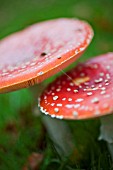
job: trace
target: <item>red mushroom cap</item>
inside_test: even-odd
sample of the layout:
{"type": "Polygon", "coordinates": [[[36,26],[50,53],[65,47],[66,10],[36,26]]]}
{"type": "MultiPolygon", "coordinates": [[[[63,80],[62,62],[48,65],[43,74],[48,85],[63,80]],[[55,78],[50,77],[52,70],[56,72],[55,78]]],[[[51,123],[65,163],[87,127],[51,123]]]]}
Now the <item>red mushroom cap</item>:
{"type": "Polygon", "coordinates": [[[51,117],[61,118],[68,119],[83,119],[95,117],[113,113],[113,53],[108,53],[91,59],[85,63],[84,64],[80,64],[75,68],[68,72],[67,75],[63,75],[51,84],[48,87],[39,99],[39,104],[41,108],[41,111],[47,114],[51,115],[51,117]]]}
{"type": "Polygon", "coordinates": [[[57,19],[53,20],[44,22],[36,24],[22,31],[13,34],[1,40],[0,45],[0,93],[18,89],[21,88],[30,86],[40,82],[47,78],[56,73],[67,66],[78,58],[84,51],[90,42],[93,36],[93,32],[91,27],[86,22],[73,19],[57,19]]]}

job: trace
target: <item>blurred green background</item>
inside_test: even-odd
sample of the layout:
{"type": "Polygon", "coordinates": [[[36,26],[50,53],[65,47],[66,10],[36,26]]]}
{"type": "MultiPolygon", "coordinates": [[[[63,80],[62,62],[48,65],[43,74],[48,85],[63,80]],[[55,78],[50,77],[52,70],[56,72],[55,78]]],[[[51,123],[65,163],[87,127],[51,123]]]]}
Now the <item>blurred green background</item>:
{"type": "MultiPolygon", "coordinates": [[[[99,127],[99,120],[78,121],[80,122],[67,121],[73,133],[74,137],[74,142],[78,143],[78,148],[82,150],[83,154],[80,159],[77,163],[69,160],[66,162],[62,162],[55,150],[52,143],[49,138],[42,125],[41,116],[34,114],[34,104],[33,97],[29,89],[19,90],[20,91],[4,94],[0,94],[0,170],[19,170],[23,168],[23,170],[28,170],[27,164],[29,157],[33,153],[41,153],[43,156],[43,160],[40,166],[41,170],[50,169],[59,169],[80,170],[78,169],[85,170],[111,170],[112,168],[111,162],[105,143],[103,142],[98,143],[97,139],[98,135],[99,127]]],[[[94,30],[95,35],[93,40],[91,44],[88,48],[84,55],[79,59],[82,61],[93,56],[111,51],[113,51],[113,0],[46,0],[0,0],[0,39],[12,33],[22,29],[34,23],[50,19],[62,17],[77,18],[85,20],[89,22],[92,26],[94,30]]],[[[35,170],[39,168],[38,162],[37,164],[37,168],[33,169],[35,170]]],[[[44,82],[48,83],[50,81],[49,79],[44,82]]],[[[75,153],[75,159],[78,159],[77,156],[75,153]]],[[[37,89],[38,94],[39,89],[37,89]]]]}

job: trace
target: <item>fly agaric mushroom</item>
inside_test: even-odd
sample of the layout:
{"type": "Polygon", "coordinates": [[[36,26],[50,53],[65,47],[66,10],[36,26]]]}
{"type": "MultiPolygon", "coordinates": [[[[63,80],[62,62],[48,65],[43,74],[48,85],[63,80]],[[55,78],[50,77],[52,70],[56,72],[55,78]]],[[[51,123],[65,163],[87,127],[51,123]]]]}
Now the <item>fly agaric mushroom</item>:
{"type": "MultiPolygon", "coordinates": [[[[73,19],[68,19],[62,18],[64,19],[59,19],[48,21],[33,25],[28,28],[24,30],[9,36],[1,41],[0,46],[0,60],[1,58],[0,67],[0,93],[2,93],[16,90],[21,88],[28,87],[41,82],[45,79],[53,75],[69,65],[79,57],[84,51],[89,44],[93,36],[93,32],[91,26],[85,22],[73,19]]],[[[47,127],[51,120],[45,119],[44,123],[48,129],[46,130],[50,131],[51,127],[47,127]]],[[[57,121],[57,124],[59,124],[59,127],[64,127],[67,135],[67,130],[66,125],[61,124],[57,121]]],[[[62,140],[61,136],[59,136],[59,140],[62,140]]],[[[54,126],[56,123],[56,121],[54,121],[54,126]]],[[[52,130],[52,134],[56,134],[53,132],[52,130]]],[[[53,126],[52,129],[53,131],[53,126]]]]}
{"type": "Polygon", "coordinates": [[[57,80],[50,84],[43,94],[41,96],[39,99],[40,103],[39,104],[42,112],[51,115],[54,119],[54,117],[62,119],[83,119],[94,118],[99,116],[103,116],[101,120],[101,133],[99,139],[104,139],[108,144],[111,154],[113,160],[113,117],[108,114],[112,114],[113,110],[113,53],[108,53],[88,60],[86,63],[80,64],[75,68],[70,71],[65,75],[63,75],[57,79],[57,80]],[[108,115],[110,116],[105,116],[103,115],[108,115]]]}
{"type": "Polygon", "coordinates": [[[93,32],[91,27],[86,22],[73,19],[57,19],[53,20],[44,22],[33,25],[22,31],[13,34],[4,39],[0,43],[0,93],[11,91],[22,88],[28,87],[41,82],[45,79],[58,72],[70,64],[78,58],[84,51],[90,42],[93,36],[93,32]]]}

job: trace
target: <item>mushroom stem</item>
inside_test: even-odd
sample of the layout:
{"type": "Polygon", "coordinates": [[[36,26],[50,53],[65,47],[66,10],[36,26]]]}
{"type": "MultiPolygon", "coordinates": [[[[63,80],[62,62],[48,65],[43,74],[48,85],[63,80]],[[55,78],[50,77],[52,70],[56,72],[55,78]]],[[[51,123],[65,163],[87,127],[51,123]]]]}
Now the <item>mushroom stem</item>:
{"type": "Polygon", "coordinates": [[[113,115],[107,115],[109,116],[105,116],[100,119],[101,121],[100,133],[99,140],[105,140],[107,143],[109,151],[111,155],[112,160],[113,162],[113,115]]]}
{"type": "MultiPolygon", "coordinates": [[[[63,159],[64,157],[64,159],[70,155],[74,150],[74,143],[72,139],[72,135],[70,130],[66,122],[62,120],[58,120],[54,118],[50,118],[52,117],[45,115],[43,116],[42,117],[42,121],[44,125],[45,126],[50,138],[51,138],[52,141],[56,150],[61,158],[63,159]]],[[[33,95],[35,100],[33,101],[37,101],[37,99],[39,96],[41,92],[45,86],[45,85],[41,83],[41,84],[36,85],[32,87],[30,87],[30,89],[33,95]],[[37,94],[38,89],[40,89],[38,93],[37,94]]],[[[39,112],[38,108],[36,111],[35,109],[35,112],[39,112]]],[[[39,113],[35,113],[35,115],[39,115],[39,113]]],[[[34,105],[36,104],[38,103],[34,103],[34,105]]],[[[36,107],[37,109],[37,106],[36,107]]]]}
{"type": "Polygon", "coordinates": [[[54,144],[54,146],[56,150],[60,156],[60,157],[65,159],[65,157],[68,157],[74,150],[74,146],[71,133],[69,128],[66,122],[65,121],[53,118],[52,118],[49,116],[43,116],[42,120],[43,120],[44,125],[45,125],[51,139],[54,144]]]}

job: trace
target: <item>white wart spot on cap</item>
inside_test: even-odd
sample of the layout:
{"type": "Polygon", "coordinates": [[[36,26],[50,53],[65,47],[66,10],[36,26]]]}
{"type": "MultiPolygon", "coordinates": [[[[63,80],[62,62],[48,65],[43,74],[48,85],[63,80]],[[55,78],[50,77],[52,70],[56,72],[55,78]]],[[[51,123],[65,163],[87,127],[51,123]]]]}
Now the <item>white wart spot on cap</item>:
{"type": "Polygon", "coordinates": [[[87,96],[90,96],[94,93],[91,92],[87,92],[87,96]]]}
{"type": "Polygon", "coordinates": [[[67,98],[62,98],[63,101],[67,100],[65,99],[67,98]]]}
{"type": "Polygon", "coordinates": [[[78,112],[77,111],[73,111],[73,116],[76,116],[74,117],[78,116],[78,112]]]}
{"type": "Polygon", "coordinates": [[[43,75],[43,71],[41,71],[37,74],[39,75],[43,75]]]}
{"type": "Polygon", "coordinates": [[[98,75],[103,76],[104,76],[104,73],[102,72],[98,75]]]}
{"type": "Polygon", "coordinates": [[[95,110],[94,115],[99,115],[100,113],[100,111],[99,110],[95,110]]]}
{"type": "Polygon", "coordinates": [[[59,108],[54,108],[54,110],[57,114],[59,112],[59,108]]]}
{"type": "Polygon", "coordinates": [[[54,96],[53,99],[53,100],[57,100],[58,98],[58,96],[54,96]]]}
{"type": "Polygon", "coordinates": [[[76,89],[75,88],[74,93],[77,93],[79,91],[76,89]]]}
{"type": "Polygon", "coordinates": [[[99,83],[103,81],[103,78],[98,78],[100,79],[96,79],[95,82],[95,83],[99,83]]]}
{"type": "Polygon", "coordinates": [[[55,90],[58,92],[60,92],[62,90],[59,88],[55,90]]]}
{"type": "Polygon", "coordinates": [[[106,91],[101,91],[100,94],[102,94],[102,95],[106,93],[106,91]]]}
{"type": "Polygon", "coordinates": [[[92,99],[91,102],[94,103],[98,103],[99,101],[100,100],[96,97],[92,99]]]}
{"type": "Polygon", "coordinates": [[[70,86],[74,86],[74,82],[73,84],[71,81],[70,86]]]}
{"type": "Polygon", "coordinates": [[[81,102],[85,99],[81,98],[79,98],[74,101],[76,102],[81,102]]]}
{"type": "Polygon", "coordinates": [[[80,107],[80,104],[76,104],[75,103],[74,108],[76,108],[80,107]]]}
{"type": "Polygon", "coordinates": [[[65,107],[69,109],[73,108],[73,104],[66,104],[65,107]]]}
{"type": "Polygon", "coordinates": [[[106,69],[109,70],[110,69],[110,65],[106,66],[106,69]]]}
{"type": "Polygon", "coordinates": [[[62,104],[60,103],[57,104],[58,107],[62,107],[62,104]]]}
{"type": "Polygon", "coordinates": [[[67,88],[67,91],[71,91],[71,88],[67,88]]]}
{"type": "Polygon", "coordinates": [[[69,103],[71,100],[72,102],[72,98],[68,98],[69,103]]]}
{"type": "Polygon", "coordinates": [[[56,103],[51,103],[51,106],[54,106],[55,104],[56,103]]]}

